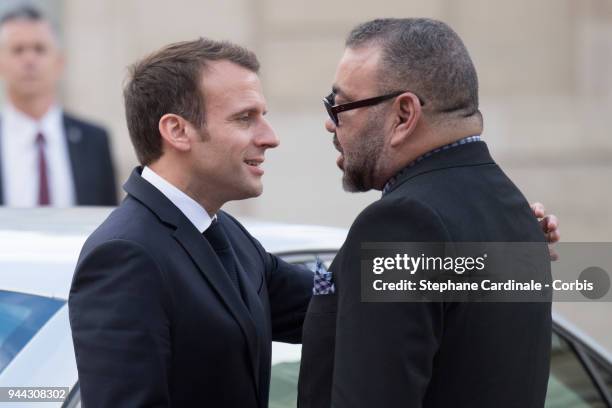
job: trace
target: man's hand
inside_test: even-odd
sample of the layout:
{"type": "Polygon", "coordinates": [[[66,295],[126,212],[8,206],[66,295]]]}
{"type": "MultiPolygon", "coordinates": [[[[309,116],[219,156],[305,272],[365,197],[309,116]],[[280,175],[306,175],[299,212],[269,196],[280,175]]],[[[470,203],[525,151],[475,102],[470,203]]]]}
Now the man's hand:
{"type": "Polygon", "coordinates": [[[537,202],[532,204],[531,203],[531,208],[539,222],[548,242],[550,256],[553,261],[558,260],[558,255],[552,246],[560,240],[559,221],[555,215],[546,215],[545,206],[541,203],[537,202]]]}

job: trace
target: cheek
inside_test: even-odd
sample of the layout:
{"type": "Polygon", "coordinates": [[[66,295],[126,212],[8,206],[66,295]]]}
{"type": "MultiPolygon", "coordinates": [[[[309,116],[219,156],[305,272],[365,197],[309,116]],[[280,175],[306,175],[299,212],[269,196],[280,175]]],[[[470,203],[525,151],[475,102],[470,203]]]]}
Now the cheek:
{"type": "Polygon", "coordinates": [[[342,129],[342,131],[336,133],[339,142],[344,154],[351,154],[355,149],[356,144],[355,135],[350,129],[342,129]]]}
{"type": "Polygon", "coordinates": [[[343,148],[349,141],[347,136],[350,134],[345,127],[341,127],[343,128],[336,128],[334,133],[335,137],[340,144],[343,148]]]}
{"type": "Polygon", "coordinates": [[[247,156],[250,147],[249,140],[249,134],[244,130],[239,130],[228,124],[208,124],[208,138],[203,145],[203,155],[209,159],[209,164],[207,165],[211,171],[217,174],[229,171],[233,172],[240,171],[240,167],[244,164],[244,160],[247,156]]]}
{"type": "Polygon", "coordinates": [[[364,124],[358,122],[359,117],[351,117],[349,121],[347,117],[347,119],[340,127],[336,129],[336,135],[343,149],[354,150],[355,146],[359,145],[359,138],[361,137],[363,126],[364,124]]]}
{"type": "Polygon", "coordinates": [[[37,62],[39,63],[37,64],[41,70],[47,74],[47,76],[52,77],[56,77],[60,74],[61,70],[59,66],[54,62],[56,61],[51,61],[47,59],[43,59],[37,62]]]}
{"type": "Polygon", "coordinates": [[[233,143],[228,143],[220,145],[217,153],[217,158],[218,166],[236,171],[240,169],[244,163],[245,153],[244,155],[245,150],[243,146],[239,144],[233,143]]]}

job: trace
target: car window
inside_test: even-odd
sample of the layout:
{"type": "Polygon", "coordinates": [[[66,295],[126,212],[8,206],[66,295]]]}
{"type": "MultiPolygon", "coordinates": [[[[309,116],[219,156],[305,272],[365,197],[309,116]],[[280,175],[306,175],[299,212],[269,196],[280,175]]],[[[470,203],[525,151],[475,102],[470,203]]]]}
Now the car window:
{"type": "Polygon", "coordinates": [[[595,384],[588,373],[574,349],[567,341],[560,337],[557,333],[553,333],[551,353],[551,367],[545,408],[606,408],[607,406],[595,384]]]}
{"type": "Polygon", "coordinates": [[[316,253],[296,254],[292,254],[280,255],[284,260],[290,263],[304,266],[310,270],[314,271],[316,264],[317,258],[320,259],[325,267],[328,268],[333,260],[335,253],[328,252],[330,253],[316,253]]]}
{"type": "Polygon", "coordinates": [[[62,408],[80,408],[82,407],[81,403],[80,388],[80,384],[77,382],[72,388],[69,394],[64,402],[61,407],[62,408]]]}
{"type": "Polygon", "coordinates": [[[51,317],[65,302],[60,300],[14,292],[0,290],[0,373],[5,369],[12,360],[19,352],[51,317]]]}
{"type": "Polygon", "coordinates": [[[603,362],[599,356],[593,354],[589,354],[594,367],[597,371],[610,395],[612,395],[612,366],[603,362]]]}

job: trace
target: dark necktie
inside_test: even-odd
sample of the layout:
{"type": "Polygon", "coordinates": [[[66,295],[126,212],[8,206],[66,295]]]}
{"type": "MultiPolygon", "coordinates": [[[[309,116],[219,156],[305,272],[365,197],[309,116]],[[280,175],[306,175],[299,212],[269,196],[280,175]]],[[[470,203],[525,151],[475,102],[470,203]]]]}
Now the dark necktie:
{"type": "Polygon", "coordinates": [[[38,203],[39,206],[46,206],[50,205],[50,197],[49,190],[47,162],[45,152],[45,139],[42,133],[38,133],[36,139],[37,148],[38,152],[38,172],[39,176],[38,203]]]}
{"type": "Polygon", "coordinates": [[[216,253],[237,290],[240,292],[236,262],[228,239],[219,222],[215,219],[208,228],[203,233],[204,236],[208,241],[216,253]]]}

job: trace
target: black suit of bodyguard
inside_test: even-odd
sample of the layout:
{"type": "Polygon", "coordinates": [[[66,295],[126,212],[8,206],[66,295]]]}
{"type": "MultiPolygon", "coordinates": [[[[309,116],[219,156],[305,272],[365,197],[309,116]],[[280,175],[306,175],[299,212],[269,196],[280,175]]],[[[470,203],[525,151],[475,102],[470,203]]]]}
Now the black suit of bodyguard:
{"type": "Polygon", "coordinates": [[[68,149],[75,188],[76,205],[112,206],[117,205],[117,187],[108,134],[105,129],[99,127],[65,114],[64,121],[68,142],[68,149]]]}
{"type": "Polygon", "coordinates": [[[228,237],[236,257],[242,296],[232,283],[210,244],[184,215],[158,190],[134,171],[124,187],[128,196],[87,241],[80,256],[69,299],[70,315],[84,406],[89,408],[102,407],[188,407],[261,408],[267,406],[270,375],[271,340],[301,342],[301,328],[312,285],[312,273],[296,273],[296,269],[268,253],[234,218],[221,211],[217,213],[218,221],[228,237]]]}
{"type": "Polygon", "coordinates": [[[360,297],[360,249],[363,242],[542,242],[542,257],[548,256],[544,236],[524,197],[491,158],[484,142],[474,142],[437,153],[410,168],[401,175],[388,193],[364,210],[352,225],[347,240],[331,266],[338,296],[313,296],[304,325],[302,368],[300,376],[300,408],[325,407],[352,408],[415,407],[440,408],[543,407],[548,379],[551,332],[550,303],[362,303],[360,297]]]}

